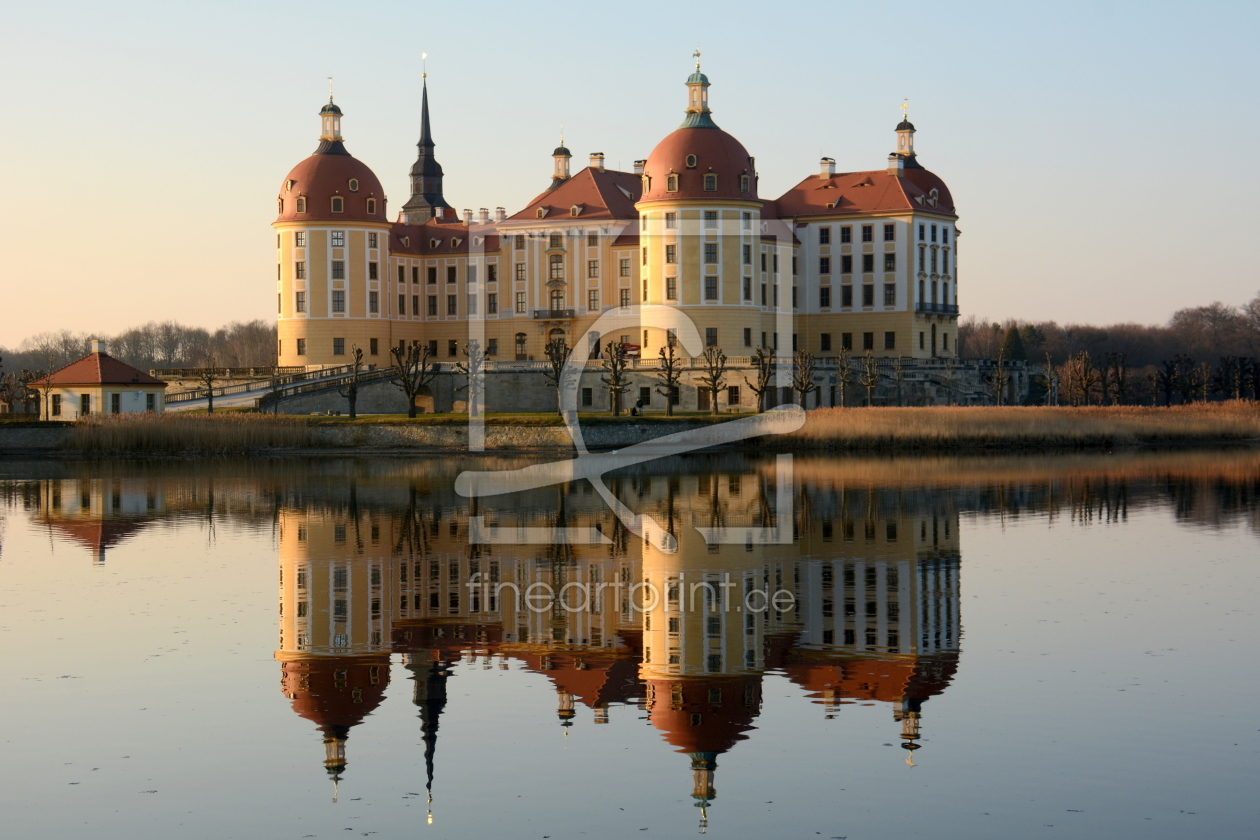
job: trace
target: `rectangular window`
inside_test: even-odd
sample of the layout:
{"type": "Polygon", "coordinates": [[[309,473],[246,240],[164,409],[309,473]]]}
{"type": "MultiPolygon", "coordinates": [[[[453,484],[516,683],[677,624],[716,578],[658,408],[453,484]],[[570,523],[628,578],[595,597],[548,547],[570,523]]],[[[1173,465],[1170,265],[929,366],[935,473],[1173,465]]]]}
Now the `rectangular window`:
{"type": "Polygon", "coordinates": [[[794,308],[798,307],[798,287],[793,286],[791,290],[792,307],[794,308]]]}
{"type": "Polygon", "coordinates": [[[295,311],[301,313],[306,311],[306,292],[300,291],[295,293],[295,311]]]}
{"type": "Polygon", "coordinates": [[[344,261],[333,261],[331,265],[331,275],[332,279],[345,279],[345,265],[344,261]]]}
{"type": "Polygon", "coordinates": [[[851,243],[852,230],[850,226],[842,226],[840,229],[840,242],[843,244],[851,243]]]}
{"type": "Polygon", "coordinates": [[[938,252],[936,248],[931,249],[931,271],[933,274],[937,273],[937,258],[938,252]]]}
{"type": "Polygon", "coordinates": [[[752,265],[752,246],[748,244],[743,244],[742,249],[743,265],[752,265]]]}
{"type": "Polygon", "coordinates": [[[405,283],[405,268],[401,265],[397,267],[397,278],[399,283],[401,284],[405,283]]]}
{"type": "Polygon", "coordinates": [[[593,388],[586,387],[581,389],[582,407],[589,407],[593,406],[593,388]]]}
{"type": "Polygon", "coordinates": [[[526,263],[516,263],[514,269],[515,280],[522,281],[526,279],[526,263]]]}
{"type": "Polygon", "coordinates": [[[949,273],[949,253],[948,249],[942,251],[942,273],[947,274],[949,273]]]}
{"type": "Polygon", "coordinates": [[[669,244],[665,246],[665,262],[668,264],[673,264],[677,263],[677,245],[673,244],[669,244]]]}
{"type": "Polygon", "coordinates": [[[643,265],[647,265],[648,261],[648,249],[645,247],[641,249],[642,258],[641,256],[641,261],[643,265]]]}
{"type": "Polygon", "coordinates": [[[493,264],[487,266],[487,283],[493,283],[497,282],[497,265],[493,264]]]}
{"type": "Polygon", "coordinates": [[[934,243],[937,242],[937,225],[933,224],[930,229],[930,241],[934,243]]]}
{"type": "Polygon", "coordinates": [[[619,259],[619,277],[630,277],[631,262],[628,258],[619,259]]]}
{"type": "Polygon", "coordinates": [[[852,273],[853,267],[853,259],[852,255],[843,255],[841,258],[841,274],[848,274],[852,273]]]}
{"type": "Polygon", "coordinates": [[[884,271],[888,272],[895,271],[896,267],[896,255],[893,253],[886,253],[884,256],[884,271]]]}
{"type": "Polygon", "coordinates": [[[742,229],[747,231],[752,229],[752,214],[748,212],[743,212],[741,215],[741,223],[742,229]]]}
{"type": "Polygon", "coordinates": [[[111,413],[116,414],[121,414],[121,393],[114,393],[110,395],[111,399],[111,413]]]}
{"type": "Polygon", "coordinates": [[[476,284],[478,277],[478,268],[474,265],[469,265],[466,269],[466,281],[470,284],[476,284]]]}
{"type": "Polygon", "coordinates": [[[592,231],[587,233],[587,245],[590,247],[597,247],[599,244],[599,233],[596,231],[592,231]]]}
{"type": "Polygon", "coordinates": [[[873,242],[873,225],[861,225],[861,242],[873,242]]]}
{"type": "Polygon", "coordinates": [[[737,406],[740,402],[740,390],[738,386],[728,386],[727,392],[728,400],[728,404],[737,406]]]}
{"type": "Polygon", "coordinates": [[[297,261],[295,264],[295,279],[306,279],[306,266],[304,261],[297,261]]]}
{"type": "MultiPolygon", "coordinates": [[[[436,357],[438,353],[438,344],[437,340],[428,340],[428,349],[430,357],[436,357]]],[[[403,340],[400,339],[400,349],[403,345],[403,340]]]]}
{"type": "Polygon", "coordinates": [[[369,291],[368,295],[369,313],[379,313],[379,293],[376,291],[369,291]]]}
{"type": "Polygon", "coordinates": [[[488,338],[487,341],[486,356],[492,356],[497,355],[497,338],[488,338]]]}
{"type": "Polygon", "coordinates": [[[718,299],[718,278],[715,276],[706,276],[704,280],[705,299],[714,301],[718,299]]]}
{"type": "Polygon", "coordinates": [[[588,290],[588,294],[587,309],[594,312],[600,308],[599,301],[599,290],[588,290]]]}
{"type": "Polygon", "coordinates": [[[718,262],[718,247],[716,243],[704,243],[704,263],[714,263],[718,262]]]}
{"type": "Polygon", "coordinates": [[[831,272],[831,259],[827,256],[819,257],[819,272],[823,275],[829,275],[831,272]]]}
{"type": "Polygon", "coordinates": [[[428,267],[426,272],[427,284],[437,284],[437,276],[438,272],[436,267],[428,267]]]}
{"type": "Polygon", "coordinates": [[[379,338],[369,338],[369,355],[375,356],[379,355],[379,338]]]}
{"type": "Polygon", "coordinates": [[[368,280],[379,280],[378,267],[378,263],[374,262],[369,262],[368,267],[368,280]]]}
{"type": "Polygon", "coordinates": [[[841,287],[841,307],[851,307],[853,304],[853,287],[846,285],[841,287]]]}
{"type": "Polygon", "coordinates": [[[51,416],[61,416],[61,407],[62,395],[58,394],[52,394],[51,399],[50,412],[51,416]]]}
{"type": "Polygon", "coordinates": [[[707,229],[716,229],[718,225],[718,215],[717,211],[704,211],[703,217],[704,221],[704,227],[707,229]]]}
{"type": "Polygon", "coordinates": [[[884,350],[892,350],[896,348],[896,333],[893,331],[886,331],[884,334],[884,350]]]}
{"type": "Polygon", "coordinates": [[[526,313],[526,292],[515,292],[515,309],[517,314],[522,314],[526,313]]]}
{"type": "Polygon", "coordinates": [[[590,260],[587,264],[587,278],[595,278],[599,277],[599,264],[598,260],[590,260]]]}
{"type": "Polygon", "coordinates": [[[552,254],[549,258],[549,279],[554,280],[560,280],[564,279],[564,266],[563,255],[559,254],[552,254]]]}
{"type": "Polygon", "coordinates": [[[919,224],[918,229],[918,238],[921,242],[925,240],[925,224],[919,224]]]}
{"type": "Polygon", "coordinates": [[[296,341],[296,355],[301,356],[306,356],[306,338],[298,338],[296,341]]]}
{"type": "Polygon", "coordinates": [[[950,229],[946,227],[941,227],[942,243],[947,245],[949,242],[949,235],[950,229]]]}
{"type": "Polygon", "coordinates": [[[651,400],[651,395],[652,391],[650,387],[640,387],[639,392],[639,400],[640,407],[649,407],[651,400]]]}
{"type": "Polygon", "coordinates": [[[841,344],[843,350],[852,350],[853,346],[852,333],[846,332],[841,334],[841,344]]]}
{"type": "Polygon", "coordinates": [[[828,226],[823,226],[818,229],[818,243],[821,245],[829,244],[831,240],[831,228],[828,226]]]}
{"type": "Polygon", "coordinates": [[[820,350],[823,352],[828,352],[832,350],[831,341],[831,333],[822,333],[820,336],[820,350]]]}
{"type": "Polygon", "coordinates": [[[798,346],[798,334],[793,332],[792,337],[792,351],[795,352],[799,349],[798,346]]]}
{"type": "Polygon", "coordinates": [[[294,234],[294,241],[295,247],[306,247],[306,231],[296,231],[294,234]]]}
{"type": "Polygon", "coordinates": [[[742,299],[745,301],[752,301],[752,279],[749,277],[744,277],[742,283],[742,299]]]}
{"type": "Polygon", "coordinates": [[[154,412],[156,409],[156,394],[150,393],[145,395],[146,409],[147,412],[154,412]]]}
{"type": "Polygon", "coordinates": [[[862,288],[862,306],[874,306],[874,286],[871,284],[865,284],[862,288]]]}
{"type": "Polygon", "coordinates": [[[874,332],[863,332],[863,350],[874,350],[874,332]]]}
{"type": "Polygon", "coordinates": [[[368,248],[374,249],[378,247],[378,234],[374,232],[368,232],[368,248]]]}
{"type": "Polygon", "coordinates": [[[487,293],[487,313],[493,315],[498,313],[498,308],[497,293],[487,293]]]}
{"type": "Polygon", "coordinates": [[[743,340],[744,346],[748,347],[752,347],[752,329],[745,327],[743,330],[743,340]]]}
{"type": "Polygon", "coordinates": [[[862,254],[862,269],[863,273],[869,273],[874,271],[874,254],[862,254]]]}
{"type": "Polygon", "coordinates": [[[621,289],[619,292],[619,305],[623,308],[627,308],[631,306],[631,289],[621,289]]]}
{"type": "Polygon", "coordinates": [[[767,254],[763,253],[760,256],[760,269],[763,273],[767,271],[767,254]]]}
{"type": "Polygon", "coordinates": [[[673,212],[668,212],[664,214],[665,226],[666,229],[677,229],[677,213],[673,212]]]}
{"type": "Polygon", "coordinates": [[[334,290],[332,293],[332,312],[345,312],[345,292],[342,290],[334,290]]]}
{"type": "Polygon", "coordinates": [[[895,225],[890,223],[891,224],[884,224],[883,229],[883,237],[884,241],[895,241],[895,225]]]}
{"type": "Polygon", "coordinates": [[[411,270],[411,279],[413,284],[419,284],[419,266],[413,266],[411,270]]]}
{"type": "Polygon", "coordinates": [[[472,316],[478,314],[477,301],[477,296],[474,292],[467,295],[466,311],[469,316],[472,316]]]}
{"type": "Polygon", "coordinates": [[[80,416],[89,416],[91,412],[91,398],[90,394],[80,394],[80,416]]]}
{"type": "Polygon", "coordinates": [[[673,277],[668,277],[666,280],[666,300],[677,300],[677,278],[673,277]]]}
{"type": "Polygon", "coordinates": [[[453,284],[457,282],[457,266],[447,266],[446,277],[447,283],[453,284]]]}
{"type": "Polygon", "coordinates": [[[767,300],[767,286],[763,283],[760,288],[760,305],[764,307],[768,305],[767,300]]]}
{"type": "MultiPolygon", "coordinates": [[[[413,295],[411,299],[412,308],[411,309],[412,316],[420,316],[419,306],[420,296],[418,295],[413,295]]],[[[402,314],[402,310],[400,308],[400,314],[402,314]]]]}
{"type": "Polygon", "coordinates": [[[430,316],[437,316],[438,312],[438,296],[434,295],[429,295],[427,298],[427,314],[430,316]]]}
{"type": "Polygon", "coordinates": [[[458,315],[457,300],[457,295],[447,295],[446,301],[447,299],[446,315],[458,315]]]}
{"type": "Polygon", "coordinates": [[[514,235],[514,250],[524,250],[526,237],[518,234],[519,235],[514,235]]]}
{"type": "Polygon", "coordinates": [[[897,301],[896,288],[896,284],[884,284],[884,306],[895,306],[897,301]]]}
{"type": "Polygon", "coordinates": [[[331,231],[331,243],[332,247],[344,247],[345,243],[345,231],[331,231]]]}
{"type": "Polygon", "coordinates": [[[332,338],[332,351],[333,355],[345,355],[345,342],[344,338],[332,338]]]}
{"type": "Polygon", "coordinates": [[[718,341],[717,336],[717,327],[706,327],[706,346],[710,347],[717,346],[718,341]]]}
{"type": "Polygon", "coordinates": [[[824,287],[819,288],[819,305],[823,308],[829,308],[831,304],[831,291],[830,287],[824,287]]]}

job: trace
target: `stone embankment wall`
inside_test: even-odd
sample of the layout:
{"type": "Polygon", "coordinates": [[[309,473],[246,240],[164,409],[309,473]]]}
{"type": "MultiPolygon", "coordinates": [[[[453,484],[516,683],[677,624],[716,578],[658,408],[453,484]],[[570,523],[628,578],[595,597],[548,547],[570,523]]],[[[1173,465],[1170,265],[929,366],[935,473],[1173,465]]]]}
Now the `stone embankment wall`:
{"type": "Polygon", "coordinates": [[[73,424],[45,423],[32,424],[7,422],[0,424],[0,458],[18,454],[54,450],[62,446],[72,432],[73,424]]]}

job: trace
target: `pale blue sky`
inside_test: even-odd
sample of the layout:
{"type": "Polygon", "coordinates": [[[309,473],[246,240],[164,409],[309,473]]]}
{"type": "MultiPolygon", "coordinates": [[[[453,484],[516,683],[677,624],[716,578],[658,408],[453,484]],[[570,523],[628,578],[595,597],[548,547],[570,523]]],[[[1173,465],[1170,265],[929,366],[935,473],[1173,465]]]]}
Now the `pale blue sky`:
{"type": "Polygon", "coordinates": [[[0,212],[4,264],[0,346],[48,329],[115,331],[143,321],[170,317],[205,326],[274,315],[273,203],[280,180],[315,147],[327,75],[334,74],[348,148],[377,172],[395,209],[405,201],[419,118],[419,53],[428,51],[434,130],[452,206],[520,208],[547,184],[560,122],[578,164],[593,150],[626,169],[680,122],[692,51],[700,40],[716,120],[757,156],[763,197],[775,197],[816,168],[820,153],[834,157],[842,171],[885,166],[902,97],[909,97],[920,160],[949,183],[961,212],[960,293],[964,313],[1082,322],[1163,321],[1177,308],[1216,301],[1241,304],[1260,291],[1253,253],[1260,181],[1253,159],[1260,3],[685,3],[583,4],[236,2],[174,4],[51,2],[0,11],[0,67],[6,80],[5,201],[0,212]]]}

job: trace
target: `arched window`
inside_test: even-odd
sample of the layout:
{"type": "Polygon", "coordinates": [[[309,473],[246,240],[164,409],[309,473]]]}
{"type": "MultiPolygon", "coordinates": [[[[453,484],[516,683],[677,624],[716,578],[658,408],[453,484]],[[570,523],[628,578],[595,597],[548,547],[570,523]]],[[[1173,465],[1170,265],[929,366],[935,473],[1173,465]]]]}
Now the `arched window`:
{"type": "Polygon", "coordinates": [[[331,200],[331,211],[338,213],[343,212],[344,208],[344,201],[342,197],[333,197],[331,200]]]}
{"type": "Polygon", "coordinates": [[[527,335],[524,333],[517,333],[515,336],[515,353],[518,360],[525,360],[527,356],[527,335]]]}
{"type": "Polygon", "coordinates": [[[741,192],[746,193],[750,191],[750,177],[747,175],[742,175],[740,179],[740,186],[741,192]]]}
{"type": "Polygon", "coordinates": [[[716,191],[717,187],[718,175],[709,173],[704,175],[704,191],[716,191]]]}
{"type": "Polygon", "coordinates": [[[304,213],[307,211],[306,204],[306,199],[303,197],[299,197],[297,200],[296,212],[300,213],[304,213]]]}
{"type": "Polygon", "coordinates": [[[679,188],[679,179],[677,174],[670,174],[667,178],[666,192],[677,192],[679,188]]]}
{"type": "Polygon", "coordinates": [[[356,179],[350,179],[348,185],[350,191],[355,192],[359,191],[359,181],[356,179]]]}
{"type": "Polygon", "coordinates": [[[283,215],[284,211],[284,199],[279,197],[278,202],[278,213],[283,215]]]}
{"type": "Polygon", "coordinates": [[[376,212],[376,204],[375,199],[368,199],[366,203],[366,207],[368,215],[374,215],[376,212]]]}
{"type": "Polygon", "coordinates": [[[694,169],[697,164],[697,159],[695,155],[691,154],[686,157],[686,167],[689,169],[694,169]]]}

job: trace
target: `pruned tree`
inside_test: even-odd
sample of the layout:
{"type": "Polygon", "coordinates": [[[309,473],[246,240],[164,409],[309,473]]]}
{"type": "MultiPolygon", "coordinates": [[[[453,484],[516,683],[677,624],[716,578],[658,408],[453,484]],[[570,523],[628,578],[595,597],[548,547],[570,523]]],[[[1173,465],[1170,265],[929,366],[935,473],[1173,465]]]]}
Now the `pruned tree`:
{"type": "Polygon", "coordinates": [[[548,386],[556,389],[557,395],[557,411],[563,417],[563,393],[566,387],[571,387],[572,383],[567,381],[565,371],[567,362],[572,351],[563,338],[555,338],[545,346],[545,350],[548,366],[543,372],[548,386]]]}
{"type": "Polygon", "coordinates": [[[393,360],[393,382],[404,394],[408,401],[408,417],[414,419],[417,415],[416,400],[437,374],[436,364],[431,361],[431,352],[429,346],[417,341],[391,348],[390,353],[393,360]]]}
{"type": "Polygon", "coordinates": [[[854,376],[851,353],[848,348],[842,347],[836,356],[837,370],[837,381],[839,385],[839,404],[842,408],[847,406],[847,393],[854,376]]]}
{"type": "Polygon", "coordinates": [[[478,417],[480,412],[480,403],[484,393],[484,371],[487,355],[477,339],[471,339],[465,345],[462,351],[467,360],[463,362],[457,362],[455,366],[457,371],[466,378],[465,390],[468,396],[468,412],[470,417],[478,417]]]}
{"type": "Polygon", "coordinates": [[[661,362],[657,379],[660,383],[655,392],[665,397],[666,403],[666,416],[673,416],[673,408],[678,396],[682,370],[682,361],[677,352],[677,339],[671,331],[667,337],[667,343],[658,350],[661,362]]]}
{"type": "Polygon", "coordinates": [[[708,390],[711,396],[711,414],[719,414],[718,395],[725,386],[725,379],[727,371],[727,356],[718,346],[710,346],[705,348],[701,358],[704,366],[704,372],[700,375],[700,380],[708,390]]]}
{"type": "Polygon", "coordinates": [[[1060,380],[1058,369],[1054,364],[1050,353],[1048,351],[1037,375],[1042,380],[1045,390],[1045,405],[1049,406],[1058,404],[1060,380]]]}
{"type": "Polygon", "coordinates": [[[806,408],[807,394],[819,390],[813,379],[816,366],[814,356],[805,350],[798,350],[794,355],[791,385],[793,389],[798,395],[799,404],[802,409],[806,408]]]}
{"type": "Polygon", "coordinates": [[[766,394],[772,390],[771,381],[774,374],[774,360],[769,350],[760,346],[755,350],[755,355],[750,358],[750,362],[755,372],[755,381],[751,381],[745,376],[744,381],[756,396],[758,412],[764,412],[767,408],[766,394]]]}
{"type": "Polygon", "coordinates": [[[1123,353],[1111,352],[1105,356],[1105,367],[1110,369],[1109,383],[1112,404],[1126,404],[1130,398],[1131,383],[1129,367],[1127,361],[1127,354],[1123,353]]]}
{"type": "Polygon", "coordinates": [[[1007,365],[1006,348],[1002,347],[997,352],[994,366],[986,376],[986,379],[993,397],[995,406],[1002,406],[1009,380],[1007,365]]]}
{"type": "Polygon", "coordinates": [[[866,389],[866,403],[868,407],[873,406],[873,393],[880,380],[880,363],[868,349],[859,368],[858,383],[866,389]]]}
{"type": "Polygon", "coordinates": [[[346,389],[338,391],[339,395],[348,401],[348,415],[350,419],[357,419],[357,403],[360,387],[361,372],[364,353],[357,345],[352,345],[349,377],[346,382],[346,389]]]}
{"type": "Polygon", "coordinates": [[[892,365],[892,376],[894,383],[897,399],[897,405],[900,407],[904,405],[905,364],[904,357],[897,356],[892,365]]]}
{"type": "Polygon", "coordinates": [[[630,387],[626,371],[628,364],[628,357],[625,344],[621,342],[609,342],[604,349],[601,360],[607,376],[601,376],[600,380],[606,387],[609,393],[611,413],[614,417],[620,415],[621,395],[628,391],[630,387]]]}
{"type": "Polygon", "coordinates": [[[212,415],[214,408],[214,385],[223,379],[218,370],[217,361],[213,355],[206,360],[206,366],[199,369],[195,381],[206,390],[207,400],[207,413],[212,415]]]}

